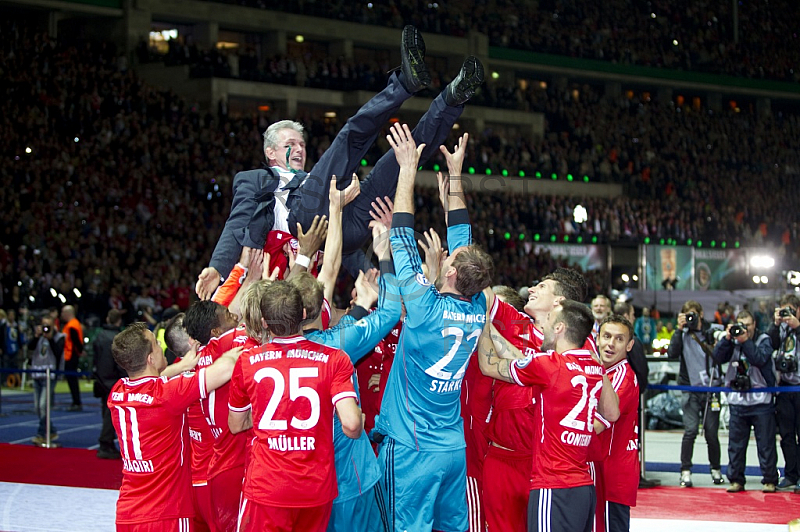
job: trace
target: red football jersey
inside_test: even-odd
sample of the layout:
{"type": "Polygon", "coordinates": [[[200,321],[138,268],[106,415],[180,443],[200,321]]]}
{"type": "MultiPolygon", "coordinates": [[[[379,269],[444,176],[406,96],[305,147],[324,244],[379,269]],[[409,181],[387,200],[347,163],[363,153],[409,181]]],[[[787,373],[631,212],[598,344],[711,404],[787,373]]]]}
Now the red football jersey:
{"type": "Polygon", "coordinates": [[[606,500],[624,505],[635,506],[639,480],[638,426],[639,386],[635,373],[625,358],[607,370],[607,374],[619,398],[620,418],[600,436],[609,433],[610,445],[609,453],[602,464],[601,475],[606,500]]]}
{"type": "Polygon", "coordinates": [[[133,381],[127,378],[119,380],[112,389],[107,402],[120,444],[123,461],[123,478],[117,505],[116,524],[129,524],[194,516],[191,478],[188,456],[189,437],[186,412],[189,405],[206,396],[205,369],[194,374],[185,373],[170,379],[162,377],[144,377],[133,381]]]}
{"type": "Polygon", "coordinates": [[[191,470],[192,484],[196,486],[202,486],[207,484],[208,476],[209,461],[213,453],[214,437],[201,407],[200,401],[196,401],[191,404],[187,410],[187,421],[189,429],[191,452],[190,468],[191,470]]]}
{"type": "Polygon", "coordinates": [[[229,409],[240,412],[252,409],[255,439],[246,471],[243,492],[247,499],[264,505],[296,508],[318,506],[334,499],[338,493],[334,466],[333,433],[334,406],[340,400],[350,397],[357,398],[352,382],[353,368],[349,358],[343,351],[312,342],[301,336],[275,338],[273,342],[247,351],[240,356],[234,368],[229,395],[229,409]]]}
{"type": "MultiPolygon", "coordinates": [[[[534,425],[534,389],[500,381],[495,381],[493,387],[491,413],[486,430],[486,435],[488,439],[504,448],[528,453],[532,452],[534,425]]],[[[539,352],[543,338],[541,332],[534,326],[530,317],[518,311],[511,305],[495,298],[496,303],[490,315],[494,326],[503,337],[524,353],[527,347],[539,352]]]]}
{"type": "MultiPolygon", "coordinates": [[[[491,416],[486,430],[487,438],[505,448],[530,453],[533,448],[533,438],[535,418],[533,405],[538,391],[530,387],[522,387],[500,381],[495,381],[493,391],[493,400],[491,416]]],[[[493,309],[491,316],[493,325],[503,337],[525,354],[540,352],[544,336],[528,315],[518,311],[512,306],[495,298],[499,302],[493,309]]],[[[583,348],[597,354],[597,349],[592,338],[588,336],[583,348]]]]}
{"type": "Polygon", "coordinates": [[[551,351],[544,353],[531,353],[526,358],[512,361],[510,368],[512,377],[520,386],[539,386],[535,407],[534,442],[536,449],[533,458],[531,489],[547,489],[576,487],[593,484],[587,464],[588,447],[593,435],[593,421],[603,382],[604,369],[586,349],[569,350],[561,354],[551,351]]]}
{"type": "Polygon", "coordinates": [[[463,419],[466,450],[467,476],[479,479],[483,478],[483,464],[489,444],[489,439],[486,435],[487,421],[491,411],[493,379],[486,377],[481,373],[477,356],[473,354],[469,361],[462,381],[461,394],[461,415],[463,419]]]}
{"type": "MultiPolygon", "coordinates": [[[[268,271],[270,275],[276,267],[279,268],[278,279],[284,279],[288,269],[288,260],[284,248],[288,242],[292,253],[296,254],[299,248],[299,243],[293,235],[273,228],[268,234],[263,251],[270,254],[270,262],[268,266],[268,271]]],[[[317,265],[321,263],[323,252],[319,249],[314,257],[309,257],[312,261],[307,270],[310,273],[315,277],[318,275],[317,265]]]]}
{"type": "MultiPolygon", "coordinates": [[[[231,434],[228,425],[228,399],[230,383],[226,384],[208,393],[208,397],[199,402],[204,417],[203,421],[212,436],[211,450],[205,459],[207,467],[207,478],[212,478],[219,473],[235,467],[241,467],[245,464],[247,431],[235,435],[231,434]]],[[[212,339],[198,350],[198,368],[207,367],[214,363],[218,358],[231,349],[241,347],[248,349],[258,346],[259,342],[248,335],[244,326],[240,326],[212,339]]]]}

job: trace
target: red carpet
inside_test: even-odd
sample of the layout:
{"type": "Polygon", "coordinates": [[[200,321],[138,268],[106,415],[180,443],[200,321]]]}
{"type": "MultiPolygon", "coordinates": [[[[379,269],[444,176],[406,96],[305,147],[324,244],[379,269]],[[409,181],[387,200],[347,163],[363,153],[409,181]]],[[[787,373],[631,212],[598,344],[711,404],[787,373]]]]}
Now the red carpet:
{"type": "Polygon", "coordinates": [[[119,489],[122,478],[122,460],[101,460],[96,457],[96,451],[84,449],[66,448],[47,449],[25,445],[0,444],[0,481],[22,483],[105,489],[119,489]]]}
{"type": "Polygon", "coordinates": [[[797,495],[790,493],[763,494],[760,490],[761,484],[753,483],[745,487],[753,490],[736,493],[728,493],[722,488],[695,488],[663,487],[639,490],[637,496],[637,506],[631,510],[631,517],[638,518],[697,520],[710,521],[734,521],[748,523],[784,524],[794,519],[800,518],[800,500],[797,495]]]}

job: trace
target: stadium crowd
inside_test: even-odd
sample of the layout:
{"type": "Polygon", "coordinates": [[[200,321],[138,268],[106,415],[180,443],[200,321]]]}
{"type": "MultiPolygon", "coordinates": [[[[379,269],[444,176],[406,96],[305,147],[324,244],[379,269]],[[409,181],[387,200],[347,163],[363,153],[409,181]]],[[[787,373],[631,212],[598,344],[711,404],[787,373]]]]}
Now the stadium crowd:
{"type": "Polygon", "coordinates": [[[729,2],[655,1],[642,3],[631,0],[614,0],[601,6],[590,1],[549,0],[542,2],[513,2],[509,0],[458,1],[417,3],[410,0],[368,3],[288,1],[277,5],[261,0],[217,0],[227,3],[256,8],[285,11],[352,22],[401,28],[404,24],[413,23],[423,31],[462,37],[472,30],[489,35],[490,45],[579,58],[600,60],[618,64],[627,64],[731,75],[740,77],[797,82],[800,77],[797,26],[800,15],[790,0],[773,1],[768,4],[739,2],[735,14],[729,2]]]}
{"type": "MultiPolygon", "coordinates": [[[[76,290],[82,294],[81,310],[102,318],[108,306],[127,311],[126,320],[134,319],[138,308],[152,302],[154,314],[174,304],[183,309],[189,304],[194,275],[176,265],[177,259],[204,264],[225,218],[233,173],[263,164],[254,146],[273,115],[238,117],[206,113],[169,91],[153,88],[141,81],[110,45],[62,44],[21,24],[7,21],[0,67],[5,74],[3,109],[5,166],[0,196],[3,248],[0,253],[3,308],[46,308],[59,303],[51,288],[75,304],[76,290]]],[[[528,109],[545,113],[548,133],[541,139],[529,139],[495,127],[474,133],[466,159],[479,170],[524,167],[527,173],[589,175],[592,181],[624,182],[628,196],[614,199],[497,193],[467,195],[478,222],[475,238],[496,253],[504,283],[522,287],[553,267],[553,258],[533,255],[519,234],[597,235],[601,242],[655,238],[741,240],[743,244],[775,243],[795,253],[799,227],[774,190],[792,196],[797,194],[797,115],[777,113],[760,119],[750,110],[715,113],[633,97],[604,99],[600,91],[585,85],[577,98],[569,91],[531,87],[516,94],[528,109]],[[577,202],[587,208],[589,220],[579,225],[571,218],[577,202]],[[740,194],[744,187],[758,194],[740,194]]],[[[318,159],[342,124],[343,117],[331,120],[310,113],[295,117],[307,127],[309,163],[318,159]]],[[[381,136],[367,158],[374,162],[388,147],[381,136]]],[[[600,272],[591,275],[593,291],[607,290],[600,272]]],[[[420,190],[418,200],[432,206],[435,192],[420,190]]],[[[427,165],[444,164],[439,154],[427,165]]],[[[420,229],[426,228],[430,220],[420,219],[420,229]]]]}

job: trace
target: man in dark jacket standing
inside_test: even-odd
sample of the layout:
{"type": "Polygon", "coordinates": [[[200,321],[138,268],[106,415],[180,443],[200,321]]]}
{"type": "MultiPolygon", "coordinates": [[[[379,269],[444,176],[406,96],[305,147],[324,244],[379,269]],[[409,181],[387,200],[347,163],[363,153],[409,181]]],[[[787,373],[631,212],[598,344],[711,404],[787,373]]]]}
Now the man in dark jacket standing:
{"type": "Polygon", "coordinates": [[[122,321],[120,312],[112,308],[108,313],[105,324],[93,342],[94,357],[95,395],[101,399],[102,427],[100,435],[98,439],[99,447],[97,454],[98,458],[113,459],[120,459],[120,452],[115,446],[114,441],[116,436],[111,417],[111,413],[107,405],[109,393],[114,384],[121,378],[127,376],[125,371],[114,361],[111,348],[114,337],[121,331],[121,325],[122,321]]]}

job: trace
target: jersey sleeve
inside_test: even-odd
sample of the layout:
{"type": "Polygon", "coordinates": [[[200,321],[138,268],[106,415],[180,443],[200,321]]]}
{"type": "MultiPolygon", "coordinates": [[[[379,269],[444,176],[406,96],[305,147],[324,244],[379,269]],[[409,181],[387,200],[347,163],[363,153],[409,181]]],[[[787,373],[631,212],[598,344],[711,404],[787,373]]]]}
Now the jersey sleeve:
{"type": "Polygon", "coordinates": [[[244,384],[244,378],[242,364],[242,358],[240,355],[235,364],[230,383],[229,392],[229,409],[233,411],[242,412],[251,409],[251,402],[244,384]]]}
{"type": "Polygon", "coordinates": [[[396,272],[397,288],[399,293],[402,297],[410,317],[423,315],[430,310],[431,302],[436,299],[435,290],[431,282],[423,275],[421,259],[418,251],[413,229],[413,216],[405,213],[398,213],[393,216],[393,226],[390,231],[390,239],[396,272]]]}
{"type": "Polygon", "coordinates": [[[233,300],[241,287],[248,270],[242,265],[237,263],[225,281],[215,292],[211,300],[227,308],[233,300]]]}
{"type": "Polygon", "coordinates": [[[550,379],[550,373],[555,369],[555,365],[552,359],[555,353],[551,351],[545,353],[533,352],[528,354],[525,358],[513,360],[510,364],[510,371],[512,379],[520,386],[539,386],[546,385],[550,379]]]}
{"type": "Polygon", "coordinates": [[[339,350],[335,358],[335,364],[331,378],[331,390],[332,404],[335,406],[338,401],[350,397],[357,400],[358,398],[353,383],[352,379],[354,371],[353,365],[347,355],[344,351],[339,350]]]}
{"type": "MultiPolygon", "coordinates": [[[[401,306],[399,298],[379,297],[379,308],[365,317],[356,321],[346,315],[335,327],[322,331],[315,331],[306,337],[321,344],[342,349],[347,355],[353,364],[355,364],[374,349],[382,339],[386,337],[399,320],[401,315],[401,306]]],[[[385,296],[386,286],[394,282],[385,278],[387,274],[380,276],[380,293],[385,296]]]]}
{"type": "Polygon", "coordinates": [[[467,209],[459,209],[448,213],[448,222],[447,235],[448,249],[451,255],[457,248],[472,244],[472,230],[467,209]]]}
{"type": "Polygon", "coordinates": [[[619,408],[621,412],[629,412],[638,411],[639,401],[639,391],[638,380],[632,367],[628,364],[624,371],[617,371],[611,378],[611,384],[619,399],[619,408]],[[627,375],[628,371],[633,375],[627,375]]]}
{"type": "Polygon", "coordinates": [[[205,369],[203,368],[195,372],[186,372],[164,380],[163,391],[164,406],[169,411],[175,413],[179,413],[184,411],[193,403],[208,396],[205,384],[205,369]]]}

